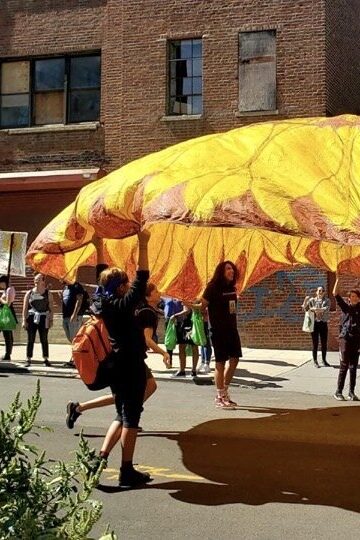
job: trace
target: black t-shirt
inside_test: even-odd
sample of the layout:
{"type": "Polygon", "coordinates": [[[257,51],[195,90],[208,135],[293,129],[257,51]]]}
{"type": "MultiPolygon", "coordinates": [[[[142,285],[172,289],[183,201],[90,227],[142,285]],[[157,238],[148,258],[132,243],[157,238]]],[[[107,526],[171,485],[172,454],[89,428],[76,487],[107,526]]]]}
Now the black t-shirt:
{"type": "Polygon", "coordinates": [[[158,323],[158,313],[153,307],[146,303],[145,303],[137,308],[136,315],[140,326],[143,330],[146,328],[152,328],[153,332],[153,338],[156,334],[158,323]]]}
{"type": "Polygon", "coordinates": [[[62,294],[62,310],[63,318],[70,318],[73,314],[76,303],[77,297],[79,295],[84,295],[84,290],[81,284],[77,282],[73,284],[65,285],[62,294]]]}
{"type": "Polygon", "coordinates": [[[94,298],[94,304],[91,308],[91,311],[96,314],[101,314],[107,328],[114,351],[119,353],[126,364],[131,365],[135,359],[144,359],[146,349],[143,329],[142,329],[136,316],[136,310],[140,303],[144,301],[147,281],[149,276],[149,271],[136,271],[136,277],[131,286],[124,296],[120,297],[113,296],[107,297],[100,295],[94,298]]]}
{"type": "Polygon", "coordinates": [[[335,298],[342,312],[340,320],[339,337],[347,340],[348,341],[360,341],[360,303],[354,304],[354,305],[346,303],[340,295],[336,295],[335,298]]]}
{"type": "Polygon", "coordinates": [[[209,283],[204,292],[203,298],[209,302],[208,309],[209,319],[213,332],[224,331],[232,329],[237,331],[237,296],[235,287],[231,285],[220,288],[211,283],[209,283]]]}

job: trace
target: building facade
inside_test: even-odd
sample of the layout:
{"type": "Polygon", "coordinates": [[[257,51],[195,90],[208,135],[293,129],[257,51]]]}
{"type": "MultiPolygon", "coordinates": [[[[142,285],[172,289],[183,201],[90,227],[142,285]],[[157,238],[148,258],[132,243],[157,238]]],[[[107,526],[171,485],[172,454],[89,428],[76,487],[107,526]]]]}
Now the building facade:
{"type": "MultiPolygon", "coordinates": [[[[360,52],[354,39],[360,28],[360,5],[356,0],[179,0],[42,0],[4,0],[0,7],[0,187],[2,202],[0,228],[6,230],[26,230],[31,241],[48,221],[71,201],[83,185],[132,160],[184,140],[237,127],[254,122],[288,118],[360,113],[360,98],[357,91],[360,75],[360,52]]],[[[300,348],[309,347],[309,337],[301,332],[301,305],[303,296],[318,284],[328,284],[329,276],[323,272],[309,268],[279,273],[244,293],[240,319],[244,346],[300,348]]],[[[330,340],[335,347],[336,327],[330,340]]]]}

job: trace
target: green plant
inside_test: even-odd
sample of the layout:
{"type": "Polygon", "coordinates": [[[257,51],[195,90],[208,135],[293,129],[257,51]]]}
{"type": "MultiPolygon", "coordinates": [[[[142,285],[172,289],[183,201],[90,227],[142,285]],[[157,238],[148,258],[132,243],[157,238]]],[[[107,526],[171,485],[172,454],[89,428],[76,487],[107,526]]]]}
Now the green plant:
{"type": "MultiPolygon", "coordinates": [[[[36,392],[27,402],[26,407],[21,404],[19,392],[6,413],[0,410],[0,540],[51,540],[59,538],[65,540],[85,540],[102,513],[102,504],[89,498],[92,490],[98,482],[104,463],[99,468],[93,475],[88,465],[97,457],[82,435],[73,462],[52,462],[46,459],[45,452],[39,450],[36,446],[25,441],[25,436],[31,433],[39,436],[39,430],[47,428],[35,425],[36,416],[41,403],[40,384],[38,380],[36,392]]],[[[107,530],[101,540],[117,539],[115,535],[107,530]]]]}

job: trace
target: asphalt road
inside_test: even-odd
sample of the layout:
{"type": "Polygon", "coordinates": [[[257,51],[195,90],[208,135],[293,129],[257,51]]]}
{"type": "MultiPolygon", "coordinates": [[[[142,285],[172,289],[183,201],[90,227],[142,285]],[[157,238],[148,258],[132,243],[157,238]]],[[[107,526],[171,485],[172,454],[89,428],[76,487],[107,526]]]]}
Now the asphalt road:
{"type": "MultiPolygon", "coordinates": [[[[94,491],[94,498],[104,501],[102,524],[95,532],[100,532],[106,523],[110,523],[120,539],[217,539],[358,539],[360,535],[359,460],[360,453],[359,404],[338,403],[329,396],[275,390],[233,388],[232,395],[241,404],[237,411],[218,411],[213,406],[214,387],[160,381],[157,394],[149,401],[142,418],[144,433],[139,436],[135,460],[141,469],[151,472],[154,479],[146,488],[127,492],[117,491],[117,478],[120,459],[119,449],[115,450],[102,477],[101,486],[94,491]]],[[[40,444],[52,458],[66,459],[76,447],[80,427],[96,448],[100,448],[104,433],[113,416],[112,408],[89,411],[80,417],[73,431],[67,430],[64,421],[65,405],[69,399],[88,399],[100,394],[88,392],[79,380],[42,377],[41,384],[43,401],[37,421],[54,429],[41,435],[40,444]]],[[[19,388],[24,399],[35,390],[35,376],[3,374],[0,379],[0,409],[5,408],[19,388]]]]}

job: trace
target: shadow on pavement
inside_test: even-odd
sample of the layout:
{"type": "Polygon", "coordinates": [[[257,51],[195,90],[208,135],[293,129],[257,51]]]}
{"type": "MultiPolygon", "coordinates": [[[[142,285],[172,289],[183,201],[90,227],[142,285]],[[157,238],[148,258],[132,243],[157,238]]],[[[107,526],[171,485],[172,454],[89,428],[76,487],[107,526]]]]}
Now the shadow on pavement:
{"type": "Polygon", "coordinates": [[[275,502],[332,506],[356,512],[360,512],[360,500],[358,493],[360,482],[359,454],[360,446],[360,436],[358,430],[360,415],[360,407],[344,404],[343,407],[303,410],[269,409],[246,409],[265,416],[247,419],[221,419],[203,423],[182,434],[148,433],[147,436],[166,437],[177,442],[182,452],[184,466],[190,472],[208,481],[173,481],[147,487],[170,491],[173,498],[186,503],[212,506],[237,503],[259,505],[275,502]]]}
{"type": "Polygon", "coordinates": [[[247,370],[248,369],[236,368],[234,376],[232,380],[232,384],[238,384],[242,386],[256,388],[282,388],[282,385],[276,383],[288,381],[288,378],[279,376],[272,376],[259,373],[255,373],[247,370]],[[254,380],[250,380],[248,379],[256,379],[254,380]]]}
{"type": "Polygon", "coordinates": [[[240,359],[240,362],[243,361],[247,363],[251,363],[266,364],[283,367],[298,367],[298,364],[294,364],[284,361],[268,359],[259,360],[253,359],[249,359],[245,357],[240,359]]]}

